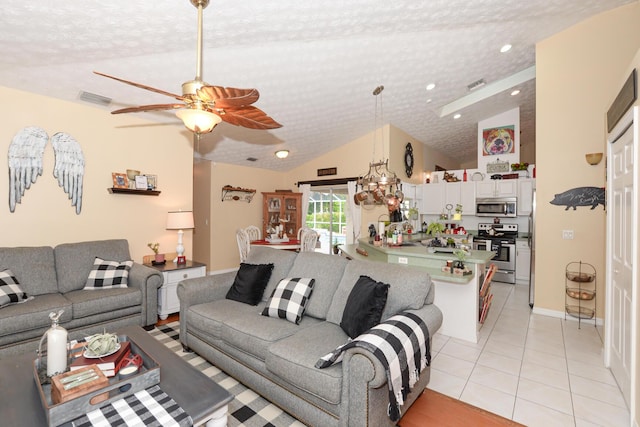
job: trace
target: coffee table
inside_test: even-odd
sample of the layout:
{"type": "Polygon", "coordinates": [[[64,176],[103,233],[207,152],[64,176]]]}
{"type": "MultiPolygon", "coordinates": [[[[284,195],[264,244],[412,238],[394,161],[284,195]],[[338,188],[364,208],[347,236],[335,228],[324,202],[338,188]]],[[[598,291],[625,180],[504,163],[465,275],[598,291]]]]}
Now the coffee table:
{"type": "MultiPolygon", "coordinates": [[[[126,335],[155,360],[160,364],[160,387],[182,407],[192,418],[195,426],[219,427],[226,426],[227,404],[234,398],[230,393],[176,355],[138,326],[127,326],[116,333],[126,335]]],[[[47,426],[46,416],[42,406],[33,374],[34,353],[27,353],[22,355],[0,360],[0,424],[10,426],[47,426]]]]}

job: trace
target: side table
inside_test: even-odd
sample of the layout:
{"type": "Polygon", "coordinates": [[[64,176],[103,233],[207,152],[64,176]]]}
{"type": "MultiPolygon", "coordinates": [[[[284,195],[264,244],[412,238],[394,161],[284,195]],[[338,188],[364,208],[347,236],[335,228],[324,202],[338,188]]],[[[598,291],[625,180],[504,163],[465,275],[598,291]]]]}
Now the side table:
{"type": "Polygon", "coordinates": [[[202,277],[206,276],[206,264],[188,260],[185,264],[177,264],[171,261],[166,261],[166,264],[162,265],[144,264],[159,271],[163,274],[163,284],[158,290],[158,315],[161,320],[166,320],[169,314],[179,312],[180,308],[179,301],[177,294],[177,284],[184,279],[202,277]]]}

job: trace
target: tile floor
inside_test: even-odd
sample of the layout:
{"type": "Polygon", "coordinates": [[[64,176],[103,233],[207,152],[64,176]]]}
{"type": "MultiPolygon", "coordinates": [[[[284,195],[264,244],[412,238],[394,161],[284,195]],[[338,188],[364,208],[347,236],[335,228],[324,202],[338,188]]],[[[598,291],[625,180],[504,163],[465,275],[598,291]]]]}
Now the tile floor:
{"type": "Polygon", "coordinates": [[[583,322],[580,330],[577,321],[532,314],[528,302],[528,286],[492,282],[492,289],[494,296],[490,312],[479,334],[479,342],[475,344],[439,334],[433,336],[431,380],[427,387],[529,426],[629,426],[629,414],[621,393],[610,371],[604,367],[602,332],[600,327],[595,328],[592,322],[583,322]]]}

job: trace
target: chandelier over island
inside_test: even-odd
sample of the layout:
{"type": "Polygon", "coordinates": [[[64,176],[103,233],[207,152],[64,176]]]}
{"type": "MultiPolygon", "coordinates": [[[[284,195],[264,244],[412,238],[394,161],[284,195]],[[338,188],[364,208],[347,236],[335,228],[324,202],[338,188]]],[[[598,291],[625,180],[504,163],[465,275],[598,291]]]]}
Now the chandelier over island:
{"type": "MultiPolygon", "coordinates": [[[[395,172],[389,170],[388,165],[388,159],[375,162],[370,162],[368,172],[358,178],[357,183],[357,187],[361,190],[355,194],[354,199],[355,203],[365,208],[372,208],[376,205],[386,205],[389,211],[391,218],[393,213],[398,212],[404,196],[402,192],[402,184],[395,172]]],[[[375,88],[373,94],[376,98],[375,114],[374,121],[374,136],[373,151],[375,157],[375,148],[377,140],[378,127],[382,134],[381,139],[381,143],[384,147],[384,137],[382,127],[383,123],[378,124],[378,97],[384,89],[382,85],[375,88]]],[[[382,123],[382,103],[380,100],[380,120],[382,123]]]]}

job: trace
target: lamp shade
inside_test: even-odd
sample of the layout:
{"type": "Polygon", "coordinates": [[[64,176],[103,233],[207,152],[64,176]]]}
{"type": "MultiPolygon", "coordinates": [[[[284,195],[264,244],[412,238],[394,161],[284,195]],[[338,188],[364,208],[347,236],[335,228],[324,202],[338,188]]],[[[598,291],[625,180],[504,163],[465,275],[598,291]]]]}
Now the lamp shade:
{"type": "Polygon", "coordinates": [[[216,114],[200,109],[181,109],[176,111],[176,115],[182,120],[185,126],[191,131],[197,134],[207,133],[211,132],[216,125],[223,120],[216,114]]]}
{"type": "Polygon", "coordinates": [[[173,230],[190,229],[194,228],[193,211],[172,211],[168,212],[166,229],[173,230]]]}

